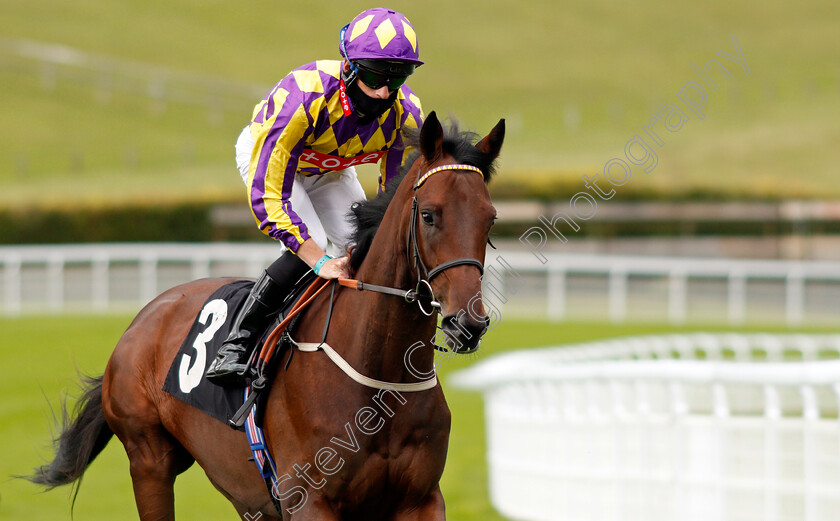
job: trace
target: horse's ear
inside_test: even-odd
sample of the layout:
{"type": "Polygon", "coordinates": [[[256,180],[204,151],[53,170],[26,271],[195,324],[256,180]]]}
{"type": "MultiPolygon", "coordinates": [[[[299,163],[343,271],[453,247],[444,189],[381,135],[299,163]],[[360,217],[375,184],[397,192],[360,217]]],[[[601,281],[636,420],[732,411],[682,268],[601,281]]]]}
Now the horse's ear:
{"type": "Polygon", "coordinates": [[[421,152],[428,163],[432,163],[442,155],[442,147],[444,135],[442,126],[433,110],[426,118],[423,123],[420,134],[420,146],[421,152]]]}
{"type": "Polygon", "coordinates": [[[476,148],[483,153],[488,154],[494,159],[499,155],[502,144],[504,140],[505,132],[505,121],[503,117],[490,132],[488,135],[483,138],[480,142],[476,144],[476,148]]]}

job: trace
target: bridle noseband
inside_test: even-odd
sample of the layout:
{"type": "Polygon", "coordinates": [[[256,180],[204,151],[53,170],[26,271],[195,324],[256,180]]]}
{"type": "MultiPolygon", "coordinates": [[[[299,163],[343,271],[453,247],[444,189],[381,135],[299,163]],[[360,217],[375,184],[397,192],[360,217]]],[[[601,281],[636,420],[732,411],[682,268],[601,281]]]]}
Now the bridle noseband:
{"type": "Polygon", "coordinates": [[[451,164],[436,167],[419,176],[413,187],[414,193],[410,217],[406,251],[409,258],[409,262],[417,272],[417,285],[415,289],[415,298],[422,313],[428,316],[434,313],[434,309],[440,310],[440,303],[436,301],[430,282],[433,278],[449,268],[462,265],[471,265],[477,267],[483,276],[483,265],[479,260],[469,257],[459,258],[444,262],[429,270],[421,258],[417,237],[417,217],[419,212],[416,192],[428,178],[437,173],[447,171],[468,171],[475,172],[484,177],[483,172],[476,166],[464,164],[451,164]],[[422,305],[420,297],[430,298],[431,309],[427,311],[422,305]],[[421,293],[421,284],[427,288],[428,294],[421,293]]]}

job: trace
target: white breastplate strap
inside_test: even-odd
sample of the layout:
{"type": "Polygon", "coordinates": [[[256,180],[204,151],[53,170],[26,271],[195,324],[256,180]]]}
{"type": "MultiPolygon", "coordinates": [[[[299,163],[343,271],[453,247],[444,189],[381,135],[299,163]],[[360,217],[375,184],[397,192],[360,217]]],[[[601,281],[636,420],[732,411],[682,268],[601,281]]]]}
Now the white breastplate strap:
{"type": "Polygon", "coordinates": [[[377,380],[363,375],[357,371],[337,352],[330,346],[326,343],[299,343],[292,340],[293,345],[303,352],[311,352],[323,350],[332,361],[345,373],[353,380],[365,386],[382,390],[393,390],[401,392],[415,392],[427,390],[437,386],[437,380],[436,376],[424,381],[413,383],[393,383],[377,380]]]}

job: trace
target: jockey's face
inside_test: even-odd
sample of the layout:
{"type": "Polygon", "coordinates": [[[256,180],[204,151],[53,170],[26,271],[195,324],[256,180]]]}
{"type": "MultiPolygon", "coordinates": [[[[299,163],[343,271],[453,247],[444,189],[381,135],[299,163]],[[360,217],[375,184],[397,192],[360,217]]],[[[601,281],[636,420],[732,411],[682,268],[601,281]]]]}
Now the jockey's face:
{"type": "MultiPolygon", "coordinates": [[[[362,92],[369,97],[375,99],[387,99],[391,95],[393,91],[389,90],[387,86],[383,86],[378,89],[373,89],[367,86],[364,82],[357,79],[355,83],[357,84],[362,92]]],[[[344,68],[345,72],[349,70],[349,64],[345,59],[344,64],[344,68]]]]}
{"type": "Polygon", "coordinates": [[[386,99],[390,96],[391,92],[386,85],[380,88],[375,90],[370,88],[363,82],[358,82],[358,84],[363,93],[372,98],[377,99],[386,99]]]}

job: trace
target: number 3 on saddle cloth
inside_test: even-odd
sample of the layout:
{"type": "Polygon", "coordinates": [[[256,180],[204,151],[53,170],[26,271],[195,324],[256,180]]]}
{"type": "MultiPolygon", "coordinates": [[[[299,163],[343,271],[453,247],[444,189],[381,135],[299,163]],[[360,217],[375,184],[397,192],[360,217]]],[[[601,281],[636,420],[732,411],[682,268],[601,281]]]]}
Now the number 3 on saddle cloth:
{"type": "MultiPolygon", "coordinates": [[[[239,280],[220,287],[205,302],[170,367],[162,389],[179,400],[199,409],[227,425],[231,425],[229,419],[233,417],[247,399],[248,388],[222,387],[212,384],[204,378],[205,371],[229,333],[232,322],[249,294],[254,282],[247,280],[239,280]]],[[[245,427],[235,427],[239,430],[245,430],[259,469],[265,479],[269,466],[273,466],[264,443],[261,429],[266,399],[271,384],[270,380],[252,408],[245,427]]],[[[277,316],[263,334],[254,352],[258,353],[268,333],[275,329],[316,276],[311,271],[296,283],[295,288],[283,303],[277,316]]],[[[278,363],[283,357],[279,350],[272,358],[271,365],[278,363]]],[[[273,374],[270,367],[266,374],[273,374]]]]}

